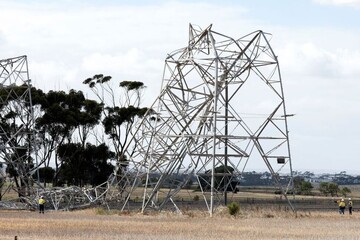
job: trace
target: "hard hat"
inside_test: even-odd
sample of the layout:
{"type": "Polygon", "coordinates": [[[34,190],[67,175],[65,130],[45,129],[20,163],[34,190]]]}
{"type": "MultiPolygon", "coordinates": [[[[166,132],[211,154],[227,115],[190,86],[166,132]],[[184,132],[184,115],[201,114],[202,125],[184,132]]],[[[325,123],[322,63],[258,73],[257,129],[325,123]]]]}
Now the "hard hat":
{"type": "Polygon", "coordinates": [[[350,200],[351,200],[351,198],[347,199],[350,200]]]}
{"type": "Polygon", "coordinates": [[[343,197],[341,200],[342,201],[344,201],[343,197]]]}

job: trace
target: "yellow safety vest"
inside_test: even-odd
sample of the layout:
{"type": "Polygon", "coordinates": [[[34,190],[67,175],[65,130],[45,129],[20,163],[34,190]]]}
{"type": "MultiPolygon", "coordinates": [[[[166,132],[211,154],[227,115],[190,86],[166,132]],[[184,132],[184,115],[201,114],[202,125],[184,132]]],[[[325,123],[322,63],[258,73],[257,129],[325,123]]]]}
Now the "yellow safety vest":
{"type": "Polygon", "coordinates": [[[46,203],[45,199],[41,199],[43,198],[39,199],[39,204],[42,205],[46,203]]]}
{"type": "Polygon", "coordinates": [[[340,201],[339,206],[340,207],[345,207],[346,205],[344,201],[340,201]]]}

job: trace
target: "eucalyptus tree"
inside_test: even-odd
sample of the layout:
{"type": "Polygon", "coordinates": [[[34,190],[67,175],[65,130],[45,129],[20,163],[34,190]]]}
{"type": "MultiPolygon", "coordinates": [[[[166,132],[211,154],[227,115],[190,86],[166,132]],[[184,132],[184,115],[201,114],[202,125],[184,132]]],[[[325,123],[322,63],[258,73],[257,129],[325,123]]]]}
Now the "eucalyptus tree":
{"type": "Polygon", "coordinates": [[[51,167],[42,167],[38,169],[39,175],[39,180],[44,183],[44,187],[46,187],[47,183],[52,182],[54,178],[55,174],[55,170],[51,167]]]}
{"type": "Polygon", "coordinates": [[[90,130],[94,128],[100,121],[102,110],[102,105],[93,100],[86,99],[81,91],[71,90],[67,94],[63,91],[51,91],[47,93],[41,107],[44,114],[37,119],[37,127],[44,151],[43,159],[46,159],[45,167],[48,167],[52,159],[52,153],[55,152],[55,170],[54,181],[56,185],[58,175],[63,161],[62,159],[57,159],[57,148],[63,145],[70,144],[74,142],[79,143],[79,147],[83,149],[85,146],[89,137],[90,130]]]}
{"type": "MultiPolygon", "coordinates": [[[[43,154],[41,158],[44,162],[46,167],[48,167],[52,158],[54,152],[56,153],[56,149],[58,145],[62,144],[65,140],[65,139],[70,137],[74,122],[69,119],[66,115],[66,108],[63,103],[65,102],[66,97],[66,93],[62,91],[51,91],[46,94],[45,99],[41,106],[41,110],[43,111],[43,115],[36,119],[36,124],[38,132],[38,138],[43,154]]],[[[55,155],[55,164],[57,170],[58,168],[58,162],[56,159],[56,154],[55,155]]]]}
{"type": "Polygon", "coordinates": [[[105,76],[102,74],[97,74],[90,78],[87,78],[83,83],[88,85],[95,95],[104,106],[103,111],[102,125],[103,125],[105,133],[111,141],[115,154],[116,158],[119,164],[126,162],[127,157],[125,154],[125,149],[131,137],[131,131],[136,121],[143,117],[149,109],[145,107],[141,107],[143,90],[145,89],[144,83],[137,81],[123,81],[119,83],[117,88],[113,88],[112,77],[110,76],[105,76]]]}
{"type": "Polygon", "coordinates": [[[114,167],[109,160],[114,159],[114,153],[108,149],[108,148],[105,144],[101,144],[97,146],[90,143],[86,143],[85,147],[80,144],[82,143],[70,143],[59,146],[58,153],[63,162],[60,173],[61,182],[67,183],[68,185],[72,185],[83,186],[86,184],[91,184],[93,187],[106,181],[108,177],[112,172],[114,167]]]}

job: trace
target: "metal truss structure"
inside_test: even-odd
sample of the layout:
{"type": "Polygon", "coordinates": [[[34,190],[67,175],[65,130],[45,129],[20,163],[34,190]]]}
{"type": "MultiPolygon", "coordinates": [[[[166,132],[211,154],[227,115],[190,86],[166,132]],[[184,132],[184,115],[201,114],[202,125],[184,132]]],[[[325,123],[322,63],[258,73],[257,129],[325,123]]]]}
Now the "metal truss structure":
{"type": "MultiPolygon", "coordinates": [[[[105,201],[105,196],[110,188],[109,181],[92,188],[84,188],[74,187],[45,189],[39,181],[37,152],[35,141],[42,141],[36,139],[34,109],[32,102],[31,87],[31,81],[29,77],[27,57],[25,56],[16,57],[0,60],[0,135],[0,178],[4,179],[8,179],[6,187],[0,186],[0,194],[2,196],[11,191],[15,191],[20,198],[13,201],[0,201],[0,208],[15,209],[36,209],[39,196],[43,194],[46,198],[48,207],[56,210],[77,208],[97,204],[102,204],[107,205],[105,201]],[[5,168],[12,172],[13,177],[9,179],[4,171],[5,168]]],[[[0,185],[4,182],[0,180],[0,185]]]]}
{"type": "Polygon", "coordinates": [[[17,177],[16,181],[12,181],[12,184],[8,186],[8,190],[15,185],[14,189],[21,195],[26,195],[31,194],[33,184],[32,175],[36,166],[32,163],[34,159],[33,148],[33,142],[35,141],[34,126],[35,125],[31,95],[31,85],[28,72],[27,56],[18,57],[0,60],[0,108],[1,112],[0,133],[0,157],[1,165],[6,165],[7,168],[16,173],[17,177]]]}
{"type": "MultiPolygon", "coordinates": [[[[292,170],[287,121],[288,115],[286,111],[284,94],[278,60],[269,43],[269,34],[259,30],[238,39],[232,38],[212,30],[212,24],[203,30],[190,24],[188,45],[171,53],[166,58],[161,92],[145,116],[135,127],[125,153],[127,162],[118,162],[114,172],[104,184],[89,189],[76,187],[45,189],[32,178],[38,166],[30,165],[21,152],[31,153],[36,158],[32,144],[35,140],[34,131],[34,117],[31,99],[31,87],[28,73],[26,56],[0,60],[0,95],[1,117],[8,116],[13,112],[21,113],[16,122],[18,127],[9,135],[5,125],[0,125],[0,158],[7,166],[17,171],[18,179],[12,182],[21,190],[28,191],[22,198],[27,207],[35,208],[39,195],[44,195],[54,210],[77,208],[97,204],[119,203],[122,210],[136,206],[141,206],[141,210],[152,209],[162,210],[169,205],[180,211],[175,197],[184,187],[196,186],[201,194],[205,205],[211,216],[216,207],[227,203],[228,194],[235,194],[242,179],[242,174],[246,168],[258,169],[263,167],[269,171],[274,182],[293,210],[294,208],[286,194],[292,186],[292,170]],[[14,91],[13,86],[21,86],[25,91],[14,91]]],[[[15,208],[23,208],[18,203],[0,202],[0,207],[15,208]]]]}
{"type": "Polygon", "coordinates": [[[174,197],[186,185],[195,180],[202,194],[206,206],[211,214],[217,206],[227,201],[227,194],[235,191],[246,166],[256,168],[263,166],[270,172],[275,184],[294,210],[287,196],[287,191],[292,185],[292,171],[287,122],[286,108],[278,60],[269,43],[269,34],[259,30],[238,39],[234,39],[212,30],[212,25],[203,30],[190,24],[188,45],[169,54],[165,61],[162,90],[152,107],[138,127],[127,149],[129,160],[128,171],[122,175],[123,182],[128,183],[123,189],[127,194],[123,208],[131,203],[131,196],[140,190],[143,192],[142,211],[148,208],[163,209],[170,201],[178,209],[174,197]]]}

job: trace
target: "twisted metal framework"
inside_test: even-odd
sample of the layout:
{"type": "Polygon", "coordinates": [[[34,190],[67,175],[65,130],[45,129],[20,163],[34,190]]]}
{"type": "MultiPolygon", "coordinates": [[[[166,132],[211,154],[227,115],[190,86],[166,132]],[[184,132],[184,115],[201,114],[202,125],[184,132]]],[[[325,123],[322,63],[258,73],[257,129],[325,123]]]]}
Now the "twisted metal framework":
{"type": "Polygon", "coordinates": [[[34,109],[32,102],[31,87],[31,81],[29,77],[27,56],[16,57],[0,60],[0,166],[0,199],[9,192],[15,191],[18,197],[5,201],[0,201],[0,208],[11,209],[37,209],[37,201],[42,194],[47,200],[47,207],[56,210],[73,209],[100,204],[108,206],[108,201],[116,200],[120,194],[112,187],[116,179],[113,175],[109,177],[109,181],[103,183],[98,186],[87,188],[81,188],[74,186],[70,186],[66,188],[46,188],[39,182],[37,147],[36,141],[43,141],[40,139],[36,139],[34,109]],[[5,169],[12,174],[8,175],[5,171],[5,169]],[[5,179],[7,184],[3,184],[5,179]]]}
{"type": "Polygon", "coordinates": [[[1,184],[7,179],[6,187],[0,186],[0,190],[1,197],[11,191],[15,191],[19,197],[11,201],[0,201],[0,208],[13,209],[36,209],[39,196],[44,195],[47,200],[47,204],[49,208],[57,210],[64,209],[72,209],[99,203],[107,205],[105,201],[105,196],[110,188],[109,181],[93,188],[84,188],[74,187],[45,189],[39,181],[37,152],[36,147],[34,108],[32,104],[31,85],[31,81],[29,77],[27,57],[25,56],[16,57],[0,60],[0,135],[0,178],[2,178],[1,184]],[[12,172],[13,177],[10,179],[4,171],[5,168],[12,172]]]}
{"type": "Polygon", "coordinates": [[[17,176],[16,180],[11,182],[7,190],[16,185],[14,188],[21,195],[27,195],[32,193],[32,188],[33,184],[32,175],[36,166],[32,163],[34,159],[32,156],[33,150],[33,143],[35,139],[34,131],[34,123],[35,125],[31,96],[31,86],[28,71],[28,65],[26,56],[20,56],[18,57],[0,60],[0,100],[1,112],[0,135],[0,163],[15,172],[17,176]]]}
{"type": "MultiPolygon", "coordinates": [[[[151,208],[161,210],[169,205],[180,211],[175,196],[186,186],[197,185],[201,193],[206,207],[212,216],[215,207],[227,202],[228,193],[236,192],[243,173],[246,167],[258,168],[263,165],[268,169],[276,185],[293,210],[295,210],[287,196],[287,191],[292,185],[292,171],[287,121],[286,109],[278,60],[269,43],[268,34],[258,30],[236,40],[213,30],[211,25],[204,30],[190,24],[188,46],[173,52],[166,58],[161,92],[149,111],[133,130],[131,140],[126,148],[127,162],[118,162],[113,173],[105,183],[93,188],[79,188],[75,187],[47,189],[41,187],[31,188],[30,179],[34,172],[34,166],[28,166],[21,156],[15,157],[18,145],[29,147],[28,151],[32,151],[30,141],[22,138],[24,131],[32,128],[33,120],[31,110],[30,80],[28,76],[26,56],[1,61],[0,90],[5,91],[18,82],[29,90],[23,96],[17,96],[15,92],[9,91],[9,97],[0,99],[2,106],[7,105],[10,98],[16,96],[12,109],[2,109],[2,116],[13,111],[24,111],[23,126],[18,129],[18,135],[7,135],[7,130],[0,127],[1,146],[0,157],[5,163],[18,171],[22,184],[33,192],[23,199],[27,206],[34,208],[39,194],[44,195],[53,209],[68,209],[99,204],[120,203],[122,210],[131,206],[141,206],[142,211],[151,208]],[[14,144],[15,141],[28,141],[21,144],[14,144]],[[25,104],[26,108],[20,108],[21,104],[25,104]]],[[[0,202],[0,207],[18,208],[25,207],[14,203],[0,202]]]]}
{"type": "MultiPolygon", "coordinates": [[[[258,30],[236,40],[212,30],[212,25],[203,30],[190,25],[188,45],[168,55],[165,62],[162,90],[152,107],[153,111],[149,111],[137,129],[127,149],[130,170],[121,177],[128,183],[124,189],[128,192],[123,207],[130,203],[131,195],[140,188],[143,192],[142,211],[151,207],[162,210],[167,202],[172,202],[178,210],[173,197],[190,181],[195,178],[202,193],[206,205],[211,215],[216,206],[226,200],[228,191],[234,191],[246,166],[260,159],[270,172],[276,185],[287,199],[287,190],[292,184],[291,171],[292,173],[287,124],[287,116],[278,60],[269,43],[268,34],[258,30]],[[283,173],[291,177],[284,178],[283,173]]],[[[288,201],[292,209],[292,204],[288,201]]]]}

